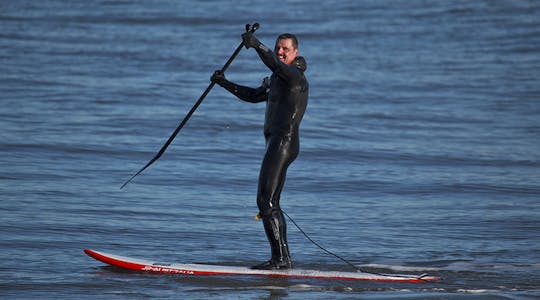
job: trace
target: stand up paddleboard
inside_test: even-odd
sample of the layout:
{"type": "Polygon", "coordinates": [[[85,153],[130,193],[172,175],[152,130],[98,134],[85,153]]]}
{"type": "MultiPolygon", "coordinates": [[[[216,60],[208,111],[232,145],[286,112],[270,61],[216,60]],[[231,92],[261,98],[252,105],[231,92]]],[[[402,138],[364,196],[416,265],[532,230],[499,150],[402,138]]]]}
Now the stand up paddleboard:
{"type": "Polygon", "coordinates": [[[440,280],[440,278],[425,275],[376,274],[361,272],[325,271],[296,269],[286,270],[255,270],[245,267],[226,266],[199,264],[171,264],[156,262],[121,256],[86,249],[84,252],[91,257],[107,264],[124,269],[144,272],[168,274],[197,275],[201,276],[214,275],[232,275],[255,276],[270,276],[290,278],[324,279],[343,280],[357,280],[387,282],[402,282],[417,283],[440,280]]]}

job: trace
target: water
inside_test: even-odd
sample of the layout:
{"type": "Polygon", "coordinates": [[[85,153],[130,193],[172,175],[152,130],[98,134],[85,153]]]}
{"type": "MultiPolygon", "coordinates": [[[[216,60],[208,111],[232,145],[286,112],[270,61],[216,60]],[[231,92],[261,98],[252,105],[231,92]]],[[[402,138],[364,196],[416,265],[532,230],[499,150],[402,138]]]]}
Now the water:
{"type": "MultiPolygon", "coordinates": [[[[540,98],[540,4],[535,1],[327,1],[320,3],[301,1],[235,3],[211,1],[46,1],[3,1],[0,5],[0,128],[0,191],[1,195],[0,294],[7,298],[157,298],[374,299],[538,299],[540,295],[540,98]],[[256,21],[262,25],[256,35],[270,47],[278,33],[290,31],[299,35],[301,54],[307,58],[311,100],[302,127],[302,153],[290,170],[282,201],[283,208],[318,242],[366,270],[403,273],[427,273],[445,278],[441,283],[415,284],[336,282],[256,278],[157,276],[119,271],[84,256],[83,248],[163,261],[250,265],[267,259],[268,251],[261,224],[250,219],[256,212],[255,197],[259,165],[264,148],[262,133],[263,104],[251,105],[237,101],[222,89],[213,90],[162,158],[123,190],[118,188],[156,153],[208,84],[212,71],[221,67],[239,44],[244,25],[256,21]]],[[[289,223],[289,240],[296,267],[348,271],[346,265],[313,246],[289,223]]],[[[229,79],[254,87],[269,74],[252,50],[243,50],[227,72],[229,79]]]]}

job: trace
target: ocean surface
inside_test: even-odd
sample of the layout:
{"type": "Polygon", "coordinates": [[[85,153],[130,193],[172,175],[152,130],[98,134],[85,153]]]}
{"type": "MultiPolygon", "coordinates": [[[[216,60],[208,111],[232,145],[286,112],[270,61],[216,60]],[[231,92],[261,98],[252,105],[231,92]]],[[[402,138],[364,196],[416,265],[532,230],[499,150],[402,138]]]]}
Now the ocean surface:
{"type": "MultiPolygon", "coordinates": [[[[258,1],[38,1],[0,1],[0,298],[11,299],[456,299],[540,299],[540,1],[532,1],[258,1]],[[301,53],[309,63],[310,101],[301,129],[301,154],[289,170],[281,206],[313,240],[368,272],[428,274],[444,278],[441,282],[418,284],[351,282],[253,277],[219,277],[160,276],[123,271],[91,259],[82,252],[86,248],[152,260],[248,266],[267,260],[270,251],[260,222],[254,221],[258,171],[265,147],[262,132],[265,105],[240,102],[220,87],[214,88],[162,157],[123,189],[119,187],[154,156],[208,85],[210,75],[224,64],[239,44],[246,23],[260,22],[257,36],[271,48],[278,33],[292,32],[298,35],[301,53]]],[[[316,247],[289,221],[289,242],[296,268],[349,271],[351,267],[316,247]]],[[[242,50],[225,74],[229,79],[255,88],[270,73],[253,50],[242,50]]]]}

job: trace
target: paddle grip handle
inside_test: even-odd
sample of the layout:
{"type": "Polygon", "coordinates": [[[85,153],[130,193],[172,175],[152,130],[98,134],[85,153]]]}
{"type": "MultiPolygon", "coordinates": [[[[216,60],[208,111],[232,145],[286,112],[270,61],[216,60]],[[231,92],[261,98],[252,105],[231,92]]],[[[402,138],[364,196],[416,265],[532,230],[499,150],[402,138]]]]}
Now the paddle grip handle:
{"type": "Polygon", "coordinates": [[[260,23],[254,23],[253,25],[247,24],[246,25],[246,32],[250,32],[253,33],[257,30],[258,30],[260,25],[258,24],[260,23]]]}

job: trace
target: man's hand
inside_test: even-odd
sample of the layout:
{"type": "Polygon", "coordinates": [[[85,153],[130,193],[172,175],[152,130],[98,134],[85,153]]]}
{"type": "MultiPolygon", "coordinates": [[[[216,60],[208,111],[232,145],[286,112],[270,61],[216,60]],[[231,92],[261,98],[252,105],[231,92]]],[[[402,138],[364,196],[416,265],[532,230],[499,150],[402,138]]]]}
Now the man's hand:
{"type": "Polygon", "coordinates": [[[260,45],[261,44],[259,40],[254,36],[252,32],[247,32],[243,34],[242,33],[242,38],[244,46],[248,49],[251,47],[256,48],[258,48],[260,45]]]}
{"type": "Polygon", "coordinates": [[[213,75],[212,75],[210,79],[211,81],[216,83],[220,85],[224,82],[226,81],[226,79],[224,73],[220,70],[216,70],[213,75]]]}

